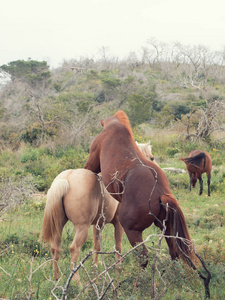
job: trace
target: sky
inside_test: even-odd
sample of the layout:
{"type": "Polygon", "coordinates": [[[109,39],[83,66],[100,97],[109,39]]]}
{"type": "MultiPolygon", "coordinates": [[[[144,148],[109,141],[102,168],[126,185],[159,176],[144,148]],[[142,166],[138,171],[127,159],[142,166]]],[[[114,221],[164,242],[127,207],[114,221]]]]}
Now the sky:
{"type": "Polygon", "coordinates": [[[91,0],[0,0],[1,5],[0,14],[0,66],[16,60],[23,59],[46,60],[52,68],[58,67],[66,60],[88,57],[96,58],[101,53],[101,49],[105,48],[110,57],[127,58],[132,51],[139,55],[142,48],[147,46],[149,39],[154,38],[158,41],[168,43],[179,42],[183,45],[202,45],[216,51],[221,51],[225,45],[225,0],[219,0],[91,0]]]}

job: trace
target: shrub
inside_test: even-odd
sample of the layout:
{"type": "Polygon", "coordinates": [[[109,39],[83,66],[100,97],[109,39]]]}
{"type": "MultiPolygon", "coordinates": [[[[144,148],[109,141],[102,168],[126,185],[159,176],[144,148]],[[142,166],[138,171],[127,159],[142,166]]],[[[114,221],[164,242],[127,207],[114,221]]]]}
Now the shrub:
{"type": "Polygon", "coordinates": [[[111,77],[107,77],[103,78],[102,76],[101,80],[104,86],[108,89],[114,89],[122,84],[121,80],[117,78],[111,77]]]}
{"type": "Polygon", "coordinates": [[[144,122],[150,119],[151,115],[152,100],[151,97],[147,98],[139,94],[132,94],[128,96],[127,101],[128,106],[127,113],[132,126],[135,126],[144,122]]]}
{"type": "Polygon", "coordinates": [[[225,214],[223,211],[216,207],[212,208],[209,208],[203,211],[199,222],[199,226],[202,228],[213,229],[219,227],[221,227],[225,225],[225,214]]]}

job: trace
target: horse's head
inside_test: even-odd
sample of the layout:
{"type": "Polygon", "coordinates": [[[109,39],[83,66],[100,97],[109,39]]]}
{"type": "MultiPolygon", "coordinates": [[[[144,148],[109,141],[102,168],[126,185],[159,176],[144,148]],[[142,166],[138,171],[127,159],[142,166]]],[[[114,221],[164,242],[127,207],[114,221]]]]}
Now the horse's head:
{"type": "Polygon", "coordinates": [[[195,173],[191,173],[191,184],[193,188],[195,188],[197,180],[197,174],[195,173]]]}
{"type": "Polygon", "coordinates": [[[159,165],[156,162],[154,157],[152,153],[152,148],[150,144],[150,141],[147,142],[149,143],[144,144],[146,143],[138,143],[136,140],[136,143],[138,147],[142,153],[147,159],[151,161],[157,165],[159,165]]]}
{"type": "Polygon", "coordinates": [[[109,123],[109,121],[108,119],[111,119],[111,117],[105,119],[101,119],[101,123],[100,121],[102,127],[104,128],[107,124],[108,123],[109,123]],[[107,122],[107,121],[108,121],[108,122],[107,122]]]}
{"type": "Polygon", "coordinates": [[[133,134],[129,120],[125,112],[121,110],[120,110],[113,116],[108,117],[100,122],[102,127],[105,128],[107,126],[112,124],[112,122],[118,122],[124,125],[128,131],[132,138],[133,138],[133,134]]]}
{"type": "Polygon", "coordinates": [[[100,122],[102,127],[104,128],[108,125],[110,125],[114,120],[115,122],[115,117],[113,116],[111,116],[104,119],[100,119],[102,120],[100,122]]]}

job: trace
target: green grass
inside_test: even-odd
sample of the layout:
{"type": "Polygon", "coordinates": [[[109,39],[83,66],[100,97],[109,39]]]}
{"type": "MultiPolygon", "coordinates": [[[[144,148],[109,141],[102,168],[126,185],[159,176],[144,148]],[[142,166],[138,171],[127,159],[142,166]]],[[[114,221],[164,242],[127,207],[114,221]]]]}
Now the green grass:
{"type": "MultiPolygon", "coordinates": [[[[69,248],[74,236],[74,230],[72,224],[68,222],[63,231],[62,248],[59,264],[62,275],[60,280],[57,284],[53,279],[53,272],[50,249],[41,245],[38,240],[41,229],[45,202],[45,195],[44,197],[25,200],[21,205],[16,207],[1,217],[0,226],[0,298],[9,299],[31,299],[50,300],[62,298],[62,289],[66,283],[71,271],[71,266],[69,248]]],[[[196,250],[203,258],[212,275],[210,285],[211,299],[224,299],[225,269],[225,168],[221,162],[225,153],[221,151],[216,152],[210,151],[214,162],[211,181],[211,197],[207,196],[206,174],[203,174],[203,194],[199,196],[199,183],[197,183],[196,188],[189,192],[189,174],[174,174],[166,172],[170,182],[172,193],[178,201],[185,217],[191,237],[195,244],[196,250]]],[[[160,235],[160,230],[153,225],[142,234],[144,239],[150,236],[149,241],[145,244],[149,249],[149,263],[145,271],[140,271],[138,255],[132,252],[125,257],[119,269],[114,267],[108,271],[117,292],[117,299],[126,300],[151,299],[152,269],[153,263],[157,253],[159,236],[151,235],[160,235]]],[[[155,275],[155,285],[158,295],[162,294],[160,299],[204,299],[204,285],[197,273],[184,266],[181,261],[171,261],[166,243],[163,238],[161,249],[160,259],[157,264],[157,271],[155,275]]],[[[161,147],[157,142],[153,143],[153,153],[162,161],[158,161],[161,167],[168,167],[185,168],[185,164],[177,158],[185,155],[185,151],[178,145],[179,151],[171,157],[165,156],[166,148],[162,149],[162,153],[155,151],[161,147]]],[[[82,288],[72,281],[68,290],[67,299],[74,299],[80,294],[79,299],[98,299],[93,287],[89,286],[82,294],[82,288]]],[[[91,256],[84,264],[85,269],[80,269],[81,281],[84,287],[89,281],[87,274],[93,279],[104,269],[101,263],[98,268],[94,267],[91,256]]],[[[103,250],[107,252],[113,251],[114,243],[114,233],[112,225],[106,225],[103,232],[103,250]]],[[[88,239],[81,249],[80,262],[93,248],[92,231],[90,227],[88,239]]],[[[102,275],[94,281],[99,294],[106,289],[109,279],[102,275]]],[[[115,261],[114,254],[105,254],[103,258],[106,265],[111,266],[115,261]]],[[[132,247],[124,234],[122,255],[128,252],[132,247]]],[[[107,291],[104,299],[114,299],[111,286],[107,291]]],[[[10,154],[6,161],[7,165],[12,161],[12,169],[17,160],[10,160],[10,154]]],[[[2,170],[5,162],[2,158],[2,170]]],[[[8,171],[10,165],[6,166],[8,171]]]]}
{"type": "MultiPolygon", "coordinates": [[[[71,270],[69,247],[74,235],[73,226],[69,223],[64,227],[62,249],[59,265],[62,272],[62,278],[54,290],[56,282],[52,278],[53,274],[50,251],[39,244],[37,240],[41,229],[44,204],[44,199],[41,200],[30,200],[21,207],[9,212],[0,223],[1,238],[0,275],[1,280],[0,291],[0,296],[9,299],[44,299],[56,299],[51,292],[53,290],[56,296],[61,300],[62,288],[66,283],[71,270]]],[[[221,183],[222,187],[213,191],[211,197],[206,196],[206,184],[204,183],[203,196],[198,196],[199,186],[190,192],[181,182],[188,180],[188,175],[176,175],[168,174],[174,196],[177,198],[186,218],[190,234],[195,243],[197,252],[203,257],[212,274],[212,279],[210,285],[211,299],[223,299],[225,278],[225,247],[224,243],[225,237],[225,211],[224,198],[225,184],[221,183]]],[[[204,299],[204,287],[196,272],[188,271],[180,261],[172,262],[169,257],[167,245],[163,239],[160,261],[157,266],[159,272],[155,277],[158,294],[166,287],[166,292],[162,299],[204,299]]],[[[110,276],[113,280],[114,285],[117,289],[117,299],[151,299],[151,272],[159,237],[151,237],[147,245],[149,249],[149,265],[145,271],[140,272],[138,257],[132,252],[123,261],[120,272],[113,267],[109,272],[110,276]]],[[[103,250],[109,252],[114,250],[113,225],[106,225],[103,234],[103,250]]],[[[97,269],[92,265],[92,256],[84,265],[87,272],[93,279],[104,268],[101,264],[97,269]]],[[[85,257],[93,247],[92,231],[90,228],[89,237],[82,249],[81,260],[85,257]]],[[[72,282],[68,291],[68,299],[74,299],[82,289],[72,282]]],[[[93,288],[89,287],[86,291],[80,295],[79,299],[97,299],[93,288]]],[[[95,282],[100,294],[102,289],[106,288],[105,277],[101,276],[95,282]]],[[[153,234],[161,234],[158,229],[153,225],[144,232],[144,238],[153,234]]],[[[114,264],[114,254],[104,255],[104,260],[107,266],[114,264]]],[[[123,254],[127,252],[131,247],[125,235],[123,241],[123,254]]],[[[88,277],[82,268],[80,274],[83,285],[88,284],[88,277]]],[[[106,299],[113,299],[112,288],[108,289],[106,299]]],[[[212,175],[213,181],[218,181],[218,172],[212,175]]]]}

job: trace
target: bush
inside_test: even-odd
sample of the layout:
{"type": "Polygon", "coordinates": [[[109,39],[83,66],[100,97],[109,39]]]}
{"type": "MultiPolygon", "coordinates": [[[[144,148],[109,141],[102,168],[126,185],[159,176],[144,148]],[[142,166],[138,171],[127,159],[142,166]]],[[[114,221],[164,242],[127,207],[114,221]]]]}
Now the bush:
{"type": "Polygon", "coordinates": [[[56,176],[62,171],[66,169],[70,169],[83,168],[88,156],[86,152],[81,148],[76,148],[69,146],[64,149],[61,147],[57,147],[54,153],[48,148],[26,148],[20,159],[24,167],[25,174],[32,174],[34,178],[34,182],[36,186],[39,191],[44,191],[49,188],[51,183],[56,176]]]}
{"type": "Polygon", "coordinates": [[[29,254],[33,256],[43,256],[47,253],[49,253],[48,249],[45,248],[38,242],[39,234],[30,233],[22,237],[17,233],[13,233],[6,236],[6,238],[2,241],[2,245],[6,245],[5,246],[9,245],[12,253],[16,252],[29,254]]]}
{"type": "Polygon", "coordinates": [[[127,113],[128,116],[132,126],[135,126],[144,122],[145,122],[150,119],[151,115],[152,100],[151,97],[147,98],[139,94],[130,94],[132,95],[128,96],[127,101],[128,106],[127,113]]]}

